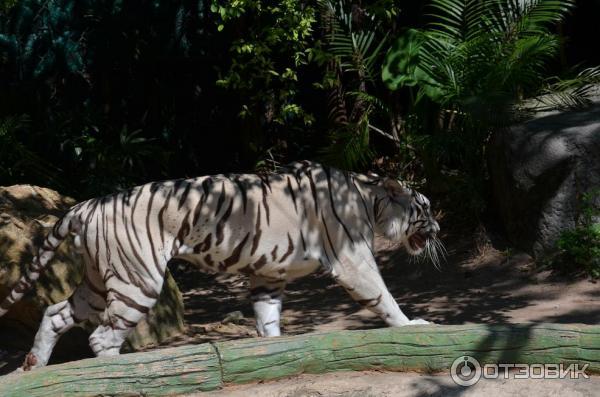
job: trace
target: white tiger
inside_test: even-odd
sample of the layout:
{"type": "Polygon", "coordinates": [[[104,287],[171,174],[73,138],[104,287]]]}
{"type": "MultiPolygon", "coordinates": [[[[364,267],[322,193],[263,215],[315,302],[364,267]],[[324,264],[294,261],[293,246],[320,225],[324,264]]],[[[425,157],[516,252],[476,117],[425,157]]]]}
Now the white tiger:
{"type": "Polygon", "coordinates": [[[200,267],[223,272],[244,274],[249,276],[258,333],[262,336],[280,336],[280,315],[284,288],[289,281],[323,268],[358,302],[377,314],[390,326],[428,323],[422,319],[409,320],[403,313],[385,285],[376,264],[373,249],[375,233],[380,233],[390,240],[402,242],[409,254],[418,255],[425,250],[435,253],[440,241],[435,237],[440,228],[432,215],[427,198],[392,179],[350,173],[304,161],[292,164],[276,174],[257,175],[253,174],[220,175],[153,183],[78,204],[59,220],[44,241],[28,272],[23,276],[0,306],[0,316],[28,290],[51,259],[58,246],[71,232],[83,255],[85,270],[83,281],[69,299],[47,308],[31,349],[22,367],[24,371],[46,365],[59,336],[74,325],[88,319],[100,323],[88,340],[92,349],[97,356],[118,354],[127,335],[155,304],[162,287],[167,264],[171,258],[183,259],[200,267]]]}

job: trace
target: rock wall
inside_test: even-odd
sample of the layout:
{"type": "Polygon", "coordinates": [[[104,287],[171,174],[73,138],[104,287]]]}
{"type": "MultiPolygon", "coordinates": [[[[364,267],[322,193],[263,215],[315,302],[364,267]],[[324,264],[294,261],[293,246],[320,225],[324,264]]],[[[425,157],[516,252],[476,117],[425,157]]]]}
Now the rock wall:
{"type": "MultiPolygon", "coordinates": [[[[494,134],[489,150],[489,166],[493,188],[494,205],[512,244],[539,257],[555,249],[556,242],[562,231],[574,227],[581,212],[581,194],[600,188],[600,103],[596,103],[589,108],[581,111],[542,113],[530,120],[494,134]]],[[[600,195],[595,195],[595,204],[600,206],[600,195]]]]}

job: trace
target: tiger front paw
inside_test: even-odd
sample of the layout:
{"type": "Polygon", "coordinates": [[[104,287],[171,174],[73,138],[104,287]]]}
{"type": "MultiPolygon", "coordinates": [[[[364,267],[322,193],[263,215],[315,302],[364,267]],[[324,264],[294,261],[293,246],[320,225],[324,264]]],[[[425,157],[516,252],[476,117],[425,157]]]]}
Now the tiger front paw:
{"type": "Polygon", "coordinates": [[[434,323],[418,318],[416,319],[410,320],[408,325],[421,325],[434,324],[434,323]]]}

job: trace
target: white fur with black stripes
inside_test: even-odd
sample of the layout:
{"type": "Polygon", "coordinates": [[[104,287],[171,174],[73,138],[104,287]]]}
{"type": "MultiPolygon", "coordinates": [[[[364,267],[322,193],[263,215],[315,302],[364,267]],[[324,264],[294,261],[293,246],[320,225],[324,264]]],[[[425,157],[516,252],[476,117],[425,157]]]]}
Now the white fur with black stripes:
{"type": "Polygon", "coordinates": [[[379,315],[388,325],[426,324],[424,320],[408,320],[386,287],[376,264],[373,248],[375,234],[381,234],[391,240],[402,242],[410,254],[418,255],[425,251],[435,261],[440,244],[436,237],[439,227],[424,196],[403,186],[397,180],[349,173],[303,160],[284,168],[278,173],[261,175],[249,174],[208,176],[191,179],[149,183],[127,191],[83,202],[72,208],[55,226],[44,242],[31,267],[0,306],[0,316],[29,289],[52,257],[55,249],[70,234],[74,235],[85,263],[85,277],[71,298],[47,308],[32,348],[21,369],[27,370],[45,365],[59,336],[75,324],[87,319],[96,320],[99,324],[90,337],[90,346],[97,355],[117,355],[128,334],[155,304],[162,287],[167,263],[174,258],[183,259],[211,271],[246,274],[249,278],[258,332],[262,336],[280,336],[280,315],[284,288],[289,281],[322,268],[358,302],[379,315]]]}

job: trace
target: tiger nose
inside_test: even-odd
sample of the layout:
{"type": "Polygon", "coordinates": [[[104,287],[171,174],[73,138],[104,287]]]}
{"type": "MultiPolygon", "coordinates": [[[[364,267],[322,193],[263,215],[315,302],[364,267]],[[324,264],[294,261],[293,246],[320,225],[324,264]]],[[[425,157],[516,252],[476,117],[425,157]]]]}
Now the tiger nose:
{"type": "Polygon", "coordinates": [[[440,230],[439,223],[438,225],[437,221],[433,221],[431,227],[431,231],[433,234],[437,234],[440,230]]]}

